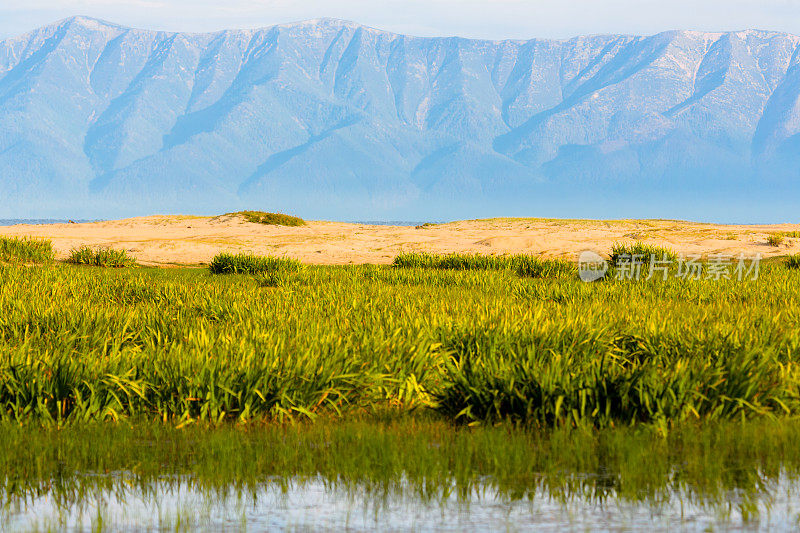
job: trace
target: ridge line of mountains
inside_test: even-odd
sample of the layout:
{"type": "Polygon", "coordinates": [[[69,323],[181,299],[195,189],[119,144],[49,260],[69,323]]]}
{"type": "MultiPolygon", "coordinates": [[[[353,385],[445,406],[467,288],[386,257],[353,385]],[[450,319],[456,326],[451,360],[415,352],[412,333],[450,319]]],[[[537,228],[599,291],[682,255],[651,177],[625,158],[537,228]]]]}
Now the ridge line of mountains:
{"type": "Polygon", "coordinates": [[[725,33],[670,31],[651,36],[595,35],[562,40],[492,41],[454,37],[426,38],[390,33],[339,20],[321,19],[254,30],[229,30],[206,34],[162,32],[132,29],[85,17],[74,17],[0,43],[0,218],[111,218],[156,213],[216,213],[248,208],[292,212],[307,217],[346,220],[440,220],[488,216],[659,217],[751,222],[796,220],[800,188],[800,36],[756,30],[725,33]]]}

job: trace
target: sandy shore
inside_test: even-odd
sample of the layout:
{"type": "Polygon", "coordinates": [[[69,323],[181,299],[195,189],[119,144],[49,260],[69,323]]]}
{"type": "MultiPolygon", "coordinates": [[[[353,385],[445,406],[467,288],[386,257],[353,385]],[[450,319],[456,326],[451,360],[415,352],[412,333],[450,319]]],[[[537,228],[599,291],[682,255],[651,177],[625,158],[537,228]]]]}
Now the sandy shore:
{"type": "Polygon", "coordinates": [[[800,239],[788,239],[779,247],[767,245],[766,240],[770,233],[780,231],[800,231],[800,225],[718,225],[676,221],[646,220],[603,221],[535,219],[493,219],[456,222],[424,227],[384,226],[316,221],[302,227],[269,226],[249,223],[238,217],[150,216],[123,220],[73,224],[0,226],[0,235],[50,238],[60,258],[66,257],[71,249],[80,245],[105,246],[127,250],[142,264],[163,266],[205,264],[219,251],[251,251],[257,254],[291,257],[310,264],[390,263],[395,255],[403,251],[450,252],[473,252],[487,254],[527,253],[574,260],[580,252],[588,249],[606,254],[614,243],[642,239],[649,243],[669,246],[681,253],[697,253],[760,254],[764,257],[800,252],[800,239]]]}

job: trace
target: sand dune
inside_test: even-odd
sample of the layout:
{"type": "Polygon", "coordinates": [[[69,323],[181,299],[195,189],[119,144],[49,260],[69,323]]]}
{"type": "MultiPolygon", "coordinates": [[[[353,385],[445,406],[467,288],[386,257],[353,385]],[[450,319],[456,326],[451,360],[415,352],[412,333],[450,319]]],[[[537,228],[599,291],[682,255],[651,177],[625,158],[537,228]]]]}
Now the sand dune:
{"type": "Polygon", "coordinates": [[[456,222],[423,227],[387,226],[315,221],[304,227],[271,226],[249,223],[236,216],[204,217],[180,216],[150,216],[122,220],[74,224],[0,226],[0,235],[41,237],[51,239],[59,257],[65,257],[72,248],[82,245],[107,246],[128,250],[142,264],[163,266],[205,264],[219,251],[251,251],[258,254],[291,257],[310,264],[390,263],[395,255],[403,251],[450,252],[471,252],[485,254],[525,253],[573,259],[582,251],[588,249],[607,254],[614,242],[632,242],[636,239],[673,248],[680,253],[697,253],[760,254],[764,257],[800,252],[800,239],[788,239],[779,247],[769,246],[766,241],[768,234],[779,231],[800,231],[800,225],[721,225],[676,221],[653,220],[639,221],[632,220],[612,221],[534,219],[492,219],[456,222]]]}

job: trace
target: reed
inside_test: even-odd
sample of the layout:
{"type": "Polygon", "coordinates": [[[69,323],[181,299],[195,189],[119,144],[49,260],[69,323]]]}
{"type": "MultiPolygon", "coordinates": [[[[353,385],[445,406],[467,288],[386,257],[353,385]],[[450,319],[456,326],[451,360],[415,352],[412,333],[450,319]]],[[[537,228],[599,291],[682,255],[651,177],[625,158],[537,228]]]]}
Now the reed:
{"type": "Polygon", "coordinates": [[[575,265],[567,261],[556,259],[545,259],[530,255],[521,254],[502,256],[491,256],[479,254],[451,254],[441,255],[425,253],[404,253],[395,257],[392,265],[398,268],[408,268],[442,270],[455,270],[459,271],[476,270],[498,271],[503,270],[514,271],[521,277],[558,279],[563,278],[575,277],[577,273],[575,265]]]}
{"type": "Polygon", "coordinates": [[[223,253],[216,254],[209,266],[210,272],[214,274],[269,274],[274,275],[278,272],[300,270],[301,264],[296,260],[266,256],[258,256],[251,253],[223,253]]]}
{"type": "Polygon", "coordinates": [[[118,250],[105,247],[95,248],[87,246],[83,246],[72,250],[66,262],[78,265],[82,265],[112,268],[121,268],[135,265],[135,259],[129,256],[125,250],[118,250]]]}
{"type": "Polygon", "coordinates": [[[58,425],[80,420],[115,420],[143,416],[177,423],[304,419],[328,416],[348,419],[353,413],[386,409],[402,412],[425,411],[461,424],[480,424],[508,420],[527,426],[671,425],[688,421],[792,417],[800,414],[800,275],[779,263],[763,265],[760,279],[749,282],[672,279],[657,282],[584,284],[575,278],[519,278],[512,269],[467,270],[365,266],[297,268],[297,263],[272,259],[266,272],[284,272],[276,284],[248,276],[213,276],[208,270],[84,269],[55,262],[34,268],[0,264],[0,419],[58,425]]]}
{"type": "Polygon", "coordinates": [[[652,259],[659,261],[668,261],[673,262],[677,260],[678,256],[675,251],[670,248],[642,242],[643,241],[636,241],[632,244],[622,243],[617,243],[612,246],[610,257],[612,265],[617,264],[621,259],[625,258],[631,260],[637,258],[644,262],[648,262],[652,259]]]}
{"type": "Polygon", "coordinates": [[[54,260],[54,254],[51,241],[42,239],[28,238],[0,237],[0,262],[23,263],[42,263],[54,260]]]}

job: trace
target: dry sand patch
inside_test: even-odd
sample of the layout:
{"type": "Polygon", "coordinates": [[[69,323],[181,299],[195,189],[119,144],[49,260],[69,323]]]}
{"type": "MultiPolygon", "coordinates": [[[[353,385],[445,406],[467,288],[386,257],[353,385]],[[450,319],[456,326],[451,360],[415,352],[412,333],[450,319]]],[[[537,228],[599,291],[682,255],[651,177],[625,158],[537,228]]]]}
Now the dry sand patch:
{"type": "Polygon", "coordinates": [[[781,246],[775,247],[765,243],[770,233],[785,231],[800,231],[800,225],[718,225],[690,222],[654,220],[620,220],[616,221],[529,219],[514,218],[461,221],[422,227],[373,225],[319,221],[313,221],[302,227],[273,226],[250,223],[237,216],[204,217],[159,215],[120,220],[78,224],[22,225],[0,227],[0,235],[41,237],[52,240],[58,258],[66,257],[71,249],[82,245],[105,246],[127,250],[143,265],[196,265],[208,263],[219,251],[250,251],[257,254],[291,257],[309,264],[388,264],[398,252],[419,251],[438,253],[464,252],[497,255],[520,253],[574,259],[581,251],[589,249],[605,254],[616,242],[632,242],[639,239],[649,243],[671,247],[680,253],[760,254],[764,257],[800,253],[800,239],[786,238],[781,246]]]}

